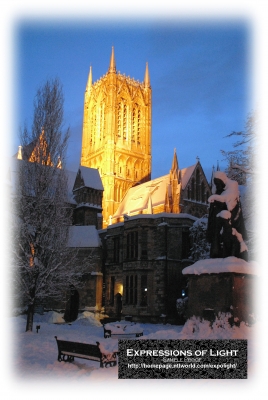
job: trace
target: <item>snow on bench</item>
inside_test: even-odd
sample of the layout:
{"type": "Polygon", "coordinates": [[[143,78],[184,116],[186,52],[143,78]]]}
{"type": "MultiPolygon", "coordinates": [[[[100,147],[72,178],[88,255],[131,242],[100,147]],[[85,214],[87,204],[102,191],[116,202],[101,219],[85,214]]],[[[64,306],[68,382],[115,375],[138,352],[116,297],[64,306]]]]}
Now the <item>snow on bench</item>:
{"type": "Polygon", "coordinates": [[[139,324],[132,322],[126,321],[123,321],[119,322],[114,322],[103,324],[104,332],[104,338],[108,338],[112,336],[113,335],[134,335],[137,337],[143,336],[143,328],[141,328],[139,324]]]}
{"type": "Polygon", "coordinates": [[[116,358],[117,352],[110,352],[106,351],[100,343],[96,341],[97,345],[61,340],[57,339],[57,335],[55,337],[58,347],[58,361],[73,362],[75,357],[100,362],[100,368],[106,367],[115,366],[117,365],[117,360],[116,358]]]}

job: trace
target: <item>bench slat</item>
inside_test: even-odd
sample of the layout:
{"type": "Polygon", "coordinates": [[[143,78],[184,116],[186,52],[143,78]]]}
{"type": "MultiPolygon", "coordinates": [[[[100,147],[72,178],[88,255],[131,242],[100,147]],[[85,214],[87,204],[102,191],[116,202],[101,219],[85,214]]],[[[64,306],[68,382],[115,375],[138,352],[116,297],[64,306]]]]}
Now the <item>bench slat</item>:
{"type": "Polygon", "coordinates": [[[95,361],[100,361],[100,357],[96,357],[88,355],[87,355],[76,353],[66,351],[62,351],[61,354],[68,355],[75,357],[83,358],[95,361]]]}

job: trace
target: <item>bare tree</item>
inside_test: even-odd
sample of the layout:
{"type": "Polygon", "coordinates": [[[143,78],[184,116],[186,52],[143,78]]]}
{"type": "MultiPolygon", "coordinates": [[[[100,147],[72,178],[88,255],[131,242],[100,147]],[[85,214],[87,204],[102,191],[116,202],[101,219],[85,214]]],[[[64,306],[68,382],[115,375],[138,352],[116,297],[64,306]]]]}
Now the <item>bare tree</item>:
{"type": "Polygon", "coordinates": [[[239,138],[233,145],[234,150],[228,151],[221,151],[228,165],[227,168],[226,173],[229,178],[237,181],[241,185],[240,189],[241,201],[243,209],[244,218],[249,238],[247,242],[249,249],[249,257],[252,258],[256,257],[256,235],[256,229],[254,225],[254,221],[256,218],[257,207],[256,206],[256,196],[253,195],[256,193],[256,183],[257,177],[255,163],[256,165],[257,132],[257,112],[253,112],[249,114],[243,131],[233,132],[226,136],[228,138],[235,137],[239,138]]]}
{"type": "Polygon", "coordinates": [[[237,137],[238,139],[233,145],[234,150],[228,151],[220,150],[227,162],[227,168],[226,173],[229,178],[237,181],[241,185],[245,185],[250,175],[254,173],[255,147],[256,149],[256,119],[257,121],[256,113],[251,112],[248,116],[245,127],[244,131],[234,131],[227,135],[226,138],[237,137]]]}
{"type": "Polygon", "coordinates": [[[17,160],[17,177],[13,213],[13,234],[14,272],[13,276],[14,293],[27,304],[28,308],[26,331],[32,331],[34,308],[37,300],[57,298],[62,295],[62,290],[67,289],[69,284],[77,285],[83,273],[75,264],[75,255],[68,246],[68,231],[71,224],[72,210],[68,200],[67,176],[64,168],[66,151],[69,134],[69,128],[63,132],[63,105],[64,101],[62,87],[58,79],[48,81],[38,89],[34,103],[34,111],[32,128],[29,132],[26,126],[21,133],[21,137],[25,160],[17,160]]]}

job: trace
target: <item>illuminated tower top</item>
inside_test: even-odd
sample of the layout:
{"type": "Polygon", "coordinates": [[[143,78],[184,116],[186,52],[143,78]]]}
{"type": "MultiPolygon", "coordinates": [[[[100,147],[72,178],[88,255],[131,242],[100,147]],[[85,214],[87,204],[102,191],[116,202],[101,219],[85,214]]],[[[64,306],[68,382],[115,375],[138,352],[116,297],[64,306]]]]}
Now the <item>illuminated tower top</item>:
{"type": "Polygon", "coordinates": [[[98,169],[104,186],[103,207],[104,225],[109,223],[111,214],[113,215],[127,190],[134,185],[150,180],[151,176],[151,91],[148,62],[146,63],[144,81],[140,82],[116,71],[115,49],[112,47],[110,61],[107,73],[97,81],[93,83],[92,78],[92,68],[90,67],[85,94],[81,160],[81,165],[98,169]]]}

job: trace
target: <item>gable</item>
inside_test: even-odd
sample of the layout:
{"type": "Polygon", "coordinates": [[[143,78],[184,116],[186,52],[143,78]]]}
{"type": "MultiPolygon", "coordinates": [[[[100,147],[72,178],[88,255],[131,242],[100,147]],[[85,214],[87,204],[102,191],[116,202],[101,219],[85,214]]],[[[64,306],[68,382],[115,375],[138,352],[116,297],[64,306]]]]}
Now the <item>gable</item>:
{"type": "Polygon", "coordinates": [[[102,182],[100,177],[99,172],[97,169],[80,166],[78,171],[76,177],[73,188],[73,192],[74,191],[81,188],[86,187],[94,189],[103,191],[104,190],[102,182]]]}

